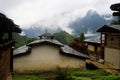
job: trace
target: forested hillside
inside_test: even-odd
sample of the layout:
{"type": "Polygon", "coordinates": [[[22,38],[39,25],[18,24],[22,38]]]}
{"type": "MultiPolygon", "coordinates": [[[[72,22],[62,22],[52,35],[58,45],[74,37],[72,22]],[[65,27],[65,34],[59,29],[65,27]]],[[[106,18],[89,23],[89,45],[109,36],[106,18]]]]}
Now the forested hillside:
{"type": "Polygon", "coordinates": [[[64,44],[68,44],[73,40],[73,36],[68,33],[64,31],[61,31],[57,33],[52,34],[55,36],[55,40],[56,39],[62,43],[64,44]]]}
{"type": "MultiPolygon", "coordinates": [[[[15,48],[17,48],[30,42],[34,41],[36,38],[29,38],[26,36],[22,36],[16,33],[13,33],[13,40],[14,38],[16,43],[15,44],[15,48]]],[[[54,38],[64,44],[68,44],[73,40],[73,36],[64,31],[62,31],[52,34],[56,37],[54,38]]]]}
{"type": "Polygon", "coordinates": [[[22,36],[16,33],[13,33],[13,38],[15,41],[15,48],[17,48],[30,42],[36,39],[34,38],[29,38],[25,36],[22,36]]]}

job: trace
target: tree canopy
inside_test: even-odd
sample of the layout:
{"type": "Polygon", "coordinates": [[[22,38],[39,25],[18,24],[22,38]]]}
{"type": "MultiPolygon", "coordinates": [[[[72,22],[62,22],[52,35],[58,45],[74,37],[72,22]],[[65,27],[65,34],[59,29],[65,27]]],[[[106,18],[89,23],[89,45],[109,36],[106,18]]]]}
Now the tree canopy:
{"type": "Polygon", "coordinates": [[[84,43],[83,42],[85,38],[84,33],[81,33],[79,38],[81,39],[79,39],[80,43],[84,43]]]}

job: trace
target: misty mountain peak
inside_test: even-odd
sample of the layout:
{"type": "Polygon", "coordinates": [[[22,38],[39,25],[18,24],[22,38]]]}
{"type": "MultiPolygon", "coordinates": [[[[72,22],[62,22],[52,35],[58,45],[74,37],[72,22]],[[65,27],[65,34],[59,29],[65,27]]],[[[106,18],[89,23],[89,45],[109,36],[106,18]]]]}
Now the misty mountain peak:
{"type": "Polygon", "coordinates": [[[97,12],[97,11],[91,9],[89,10],[88,11],[86,15],[87,16],[99,15],[97,12]]]}
{"type": "Polygon", "coordinates": [[[89,32],[90,29],[92,33],[95,34],[96,34],[96,30],[102,26],[106,24],[112,23],[110,22],[112,21],[111,18],[108,20],[104,19],[104,17],[100,15],[97,11],[91,10],[89,10],[86,15],[86,16],[81,19],[78,19],[70,24],[70,28],[72,28],[74,32],[72,32],[76,34],[74,35],[78,35],[82,32],[85,33],[89,32]]]}

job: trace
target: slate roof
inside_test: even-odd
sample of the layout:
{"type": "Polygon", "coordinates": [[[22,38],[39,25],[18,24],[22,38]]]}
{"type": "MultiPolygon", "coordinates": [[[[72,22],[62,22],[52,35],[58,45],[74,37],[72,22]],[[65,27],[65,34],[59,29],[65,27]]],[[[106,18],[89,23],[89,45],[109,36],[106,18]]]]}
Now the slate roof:
{"type": "Polygon", "coordinates": [[[31,49],[29,46],[23,45],[25,46],[22,46],[13,51],[13,55],[25,54],[26,53],[31,49]]]}
{"type": "Polygon", "coordinates": [[[107,26],[109,25],[105,25],[103,26],[96,31],[99,32],[115,32],[119,33],[120,31],[120,25],[115,25],[107,26]]]}
{"type": "Polygon", "coordinates": [[[19,28],[19,26],[14,23],[13,20],[10,19],[5,16],[4,14],[0,13],[0,32],[3,32],[1,33],[6,32],[8,32],[6,33],[13,31],[11,32],[21,33],[22,30],[19,28]]]}
{"type": "Polygon", "coordinates": [[[70,55],[77,56],[83,58],[90,58],[88,56],[77,51],[70,47],[66,45],[63,47],[61,47],[61,49],[63,52],[64,53],[70,55]]]}
{"type": "Polygon", "coordinates": [[[111,10],[114,11],[113,14],[113,16],[120,16],[120,3],[116,3],[118,4],[112,4],[110,7],[111,10]]]}
{"type": "Polygon", "coordinates": [[[96,38],[92,39],[85,39],[84,42],[93,43],[100,44],[100,38],[96,38]]]}
{"type": "Polygon", "coordinates": [[[38,39],[40,40],[36,40],[26,45],[31,46],[33,46],[37,44],[47,42],[47,43],[51,43],[56,45],[63,46],[63,44],[58,41],[54,39],[38,39]]]}
{"type": "Polygon", "coordinates": [[[110,7],[111,10],[116,11],[120,11],[120,3],[116,3],[118,4],[112,4],[110,7]]]}
{"type": "Polygon", "coordinates": [[[14,49],[14,54],[13,55],[15,56],[21,54],[25,54],[30,48],[28,47],[32,46],[31,47],[37,44],[38,45],[40,45],[40,43],[51,43],[59,46],[62,53],[65,54],[76,56],[84,59],[88,59],[89,57],[88,56],[77,51],[66,45],[65,45],[54,39],[38,39],[40,40],[36,40],[30,43],[19,48],[15,50],[14,49]]]}

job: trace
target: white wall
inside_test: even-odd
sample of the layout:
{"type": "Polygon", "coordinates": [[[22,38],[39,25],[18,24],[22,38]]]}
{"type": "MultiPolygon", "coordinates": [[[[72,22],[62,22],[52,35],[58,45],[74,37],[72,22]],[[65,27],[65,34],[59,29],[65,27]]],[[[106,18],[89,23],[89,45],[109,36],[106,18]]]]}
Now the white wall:
{"type": "Polygon", "coordinates": [[[63,68],[67,68],[65,67],[69,66],[69,68],[85,68],[85,61],[82,60],[77,58],[69,57],[65,55],[61,55],[59,52],[59,48],[55,46],[47,45],[40,45],[42,46],[37,46],[32,48],[32,52],[28,55],[23,56],[14,58],[14,71],[17,72],[32,71],[30,70],[37,71],[47,71],[56,69],[57,66],[58,68],[58,66],[63,68]]]}

